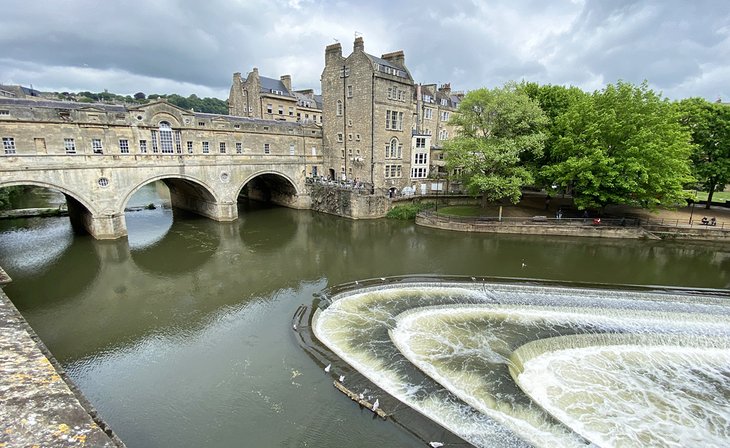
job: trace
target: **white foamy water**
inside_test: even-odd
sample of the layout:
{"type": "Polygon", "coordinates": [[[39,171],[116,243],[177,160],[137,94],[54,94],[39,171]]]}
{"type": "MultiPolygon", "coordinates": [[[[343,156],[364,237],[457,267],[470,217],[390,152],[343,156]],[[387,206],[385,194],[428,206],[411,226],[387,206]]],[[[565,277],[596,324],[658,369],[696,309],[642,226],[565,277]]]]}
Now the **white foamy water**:
{"type": "MultiPolygon", "coordinates": [[[[671,294],[496,284],[444,284],[440,286],[412,285],[366,290],[337,296],[329,308],[319,312],[314,321],[315,335],[340,357],[388,393],[475,445],[484,447],[547,446],[586,446],[594,442],[602,446],[628,446],[594,437],[592,432],[576,429],[578,418],[570,419],[520,390],[527,383],[539,385],[545,371],[555,370],[549,361],[535,377],[520,376],[520,386],[511,379],[514,373],[525,374],[527,364],[566,348],[577,349],[568,339],[602,334],[604,344],[615,347],[615,337],[651,338],[726,341],[730,336],[730,308],[717,298],[671,294]],[[550,341],[537,348],[529,344],[550,341]]],[[[617,419],[608,407],[575,406],[583,396],[592,403],[596,398],[575,388],[571,409],[588,420],[617,419]]],[[[697,417],[708,425],[722,426],[722,412],[712,412],[697,417]]],[[[709,383],[718,382],[728,389],[729,375],[700,376],[709,383]]],[[[594,359],[588,356],[578,362],[573,358],[574,378],[581,378],[579,365],[594,359]]],[[[714,351],[714,346],[703,343],[694,352],[714,351]]],[[[726,406],[729,399],[726,393],[717,399],[721,406],[726,406]]],[[[708,365],[699,363],[698,370],[712,372],[708,365]]],[[[634,353],[644,353],[644,347],[636,345],[634,353]]],[[[566,397],[571,389],[566,385],[561,393],[566,397]]],[[[671,363],[667,368],[658,367],[659,371],[676,369],[671,363]]],[[[656,424],[648,419],[642,423],[648,427],[656,424]]],[[[672,427],[673,419],[669,417],[664,426],[672,427]]],[[[719,430],[718,437],[727,439],[727,434],[719,430]]],[[[696,440],[679,435],[680,440],[696,440]]],[[[594,392],[600,396],[600,383],[594,392]]],[[[560,366],[566,370],[570,361],[560,366]]]]}
{"type": "MultiPolygon", "coordinates": [[[[720,347],[707,346],[647,345],[633,340],[631,345],[592,346],[549,351],[523,362],[524,369],[517,378],[521,386],[529,396],[552,414],[579,433],[600,446],[613,447],[639,446],[674,447],[727,447],[730,443],[730,343],[717,343],[720,347]]],[[[693,344],[690,339],[678,343],[693,344]]]]}

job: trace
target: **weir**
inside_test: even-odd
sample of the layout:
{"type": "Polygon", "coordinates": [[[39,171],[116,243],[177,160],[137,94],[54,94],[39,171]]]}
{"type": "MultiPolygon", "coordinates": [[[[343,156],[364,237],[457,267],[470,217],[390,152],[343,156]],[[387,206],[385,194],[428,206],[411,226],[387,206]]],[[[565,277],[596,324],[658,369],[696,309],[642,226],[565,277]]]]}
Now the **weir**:
{"type": "Polygon", "coordinates": [[[730,387],[724,379],[730,374],[730,308],[730,292],[713,290],[660,290],[651,288],[612,286],[605,288],[585,285],[506,281],[495,279],[464,281],[388,279],[332,293],[332,304],[315,315],[311,324],[316,338],[347,364],[398,400],[478,447],[557,446],[613,446],[625,443],[679,443],[683,440],[693,440],[720,447],[730,436],[730,387]],[[684,397],[690,391],[715,391],[714,405],[706,404],[706,392],[696,392],[684,406],[707,410],[679,420],[670,412],[649,412],[646,418],[622,420],[620,408],[613,412],[593,407],[592,403],[612,402],[612,395],[622,393],[621,384],[643,375],[633,369],[634,358],[643,371],[650,368],[658,378],[635,390],[636,409],[625,411],[638,416],[652,405],[641,400],[645,395],[662,394],[673,400],[667,385],[682,381],[691,382],[679,392],[684,397]],[[575,388],[552,400],[545,399],[544,369],[529,377],[523,374],[524,365],[532,366],[528,353],[566,353],[582,345],[605,354],[630,353],[623,358],[627,376],[607,387],[602,381],[603,358],[580,352],[571,356],[564,367],[551,369],[553,389],[575,388]],[[678,371],[681,358],[655,355],[660,340],[661,351],[692,351],[694,363],[686,368],[701,369],[701,373],[680,378],[665,375],[678,371]],[[574,366],[575,379],[588,389],[577,389],[569,380],[567,366],[574,366]],[[586,427],[584,422],[601,421],[601,428],[611,427],[608,440],[603,429],[586,427]],[[586,372],[595,371],[594,384],[586,385],[586,372]]]}

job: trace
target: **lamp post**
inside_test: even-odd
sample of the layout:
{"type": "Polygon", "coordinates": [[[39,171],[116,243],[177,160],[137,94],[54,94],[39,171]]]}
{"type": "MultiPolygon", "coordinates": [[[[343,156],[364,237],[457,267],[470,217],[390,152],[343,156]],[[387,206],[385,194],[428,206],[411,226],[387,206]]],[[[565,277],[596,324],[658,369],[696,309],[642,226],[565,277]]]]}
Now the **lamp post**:
{"type": "Polygon", "coordinates": [[[689,224],[691,227],[692,223],[692,220],[695,203],[695,202],[692,198],[691,203],[691,211],[689,220],[689,224]]]}

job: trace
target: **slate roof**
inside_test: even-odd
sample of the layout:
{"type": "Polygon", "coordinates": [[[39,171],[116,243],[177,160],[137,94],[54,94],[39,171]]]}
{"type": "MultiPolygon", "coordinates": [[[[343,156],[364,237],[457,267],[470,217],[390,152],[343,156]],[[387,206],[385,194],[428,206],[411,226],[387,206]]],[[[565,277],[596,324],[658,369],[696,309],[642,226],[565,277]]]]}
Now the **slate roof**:
{"type": "Polygon", "coordinates": [[[285,96],[293,97],[292,93],[289,91],[281,81],[276,79],[260,76],[261,92],[272,93],[272,90],[279,91],[285,96]]]}
{"type": "Polygon", "coordinates": [[[412,80],[409,72],[403,67],[396,65],[391,62],[376,56],[372,55],[368,53],[365,53],[372,62],[378,64],[382,67],[389,67],[394,70],[396,70],[404,76],[395,75],[406,79],[412,80]]]}

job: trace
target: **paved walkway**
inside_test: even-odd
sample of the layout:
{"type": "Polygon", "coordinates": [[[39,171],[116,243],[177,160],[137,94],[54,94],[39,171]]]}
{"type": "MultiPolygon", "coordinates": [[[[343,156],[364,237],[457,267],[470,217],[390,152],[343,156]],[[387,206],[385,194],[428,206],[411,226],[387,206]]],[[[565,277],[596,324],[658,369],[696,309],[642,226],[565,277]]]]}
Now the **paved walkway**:
{"type": "Polygon", "coordinates": [[[119,448],[125,446],[118,438],[105,432],[89,414],[90,404],[85,408],[78,397],[85,401],[81,395],[75,393],[46,355],[47,349],[42,344],[1,289],[0,291],[0,448],[21,447],[99,447],[119,448]]]}

